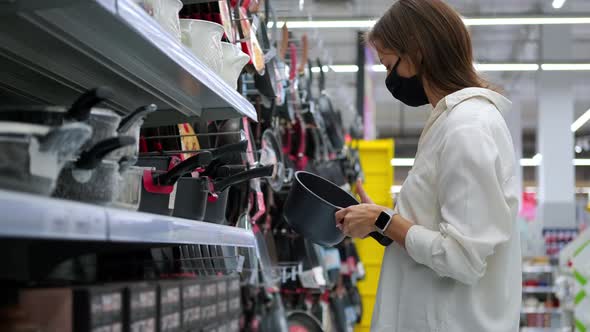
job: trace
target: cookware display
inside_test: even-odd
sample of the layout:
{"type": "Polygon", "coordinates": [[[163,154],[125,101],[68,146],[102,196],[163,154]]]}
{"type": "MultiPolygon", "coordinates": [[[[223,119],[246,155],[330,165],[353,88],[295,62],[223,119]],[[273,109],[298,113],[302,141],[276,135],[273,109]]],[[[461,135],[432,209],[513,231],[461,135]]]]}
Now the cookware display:
{"type": "MultiPolygon", "coordinates": [[[[315,78],[308,58],[313,42],[305,34],[301,39],[284,24],[280,31],[270,0],[183,1],[173,0],[135,0],[168,33],[185,45],[202,63],[255,106],[259,121],[242,118],[219,120],[191,118],[159,124],[152,121],[144,127],[144,118],[158,109],[152,103],[120,114],[108,109],[114,94],[108,87],[100,87],[86,91],[69,106],[0,106],[0,182],[0,188],[39,194],[104,206],[110,219],[112,208],[126,209],[125,215],[133,216],[135,211],[175,217],[154,217],[154,222],[196,226],[204,222],[243,229],[254,234],[256,247],[239,247],[217,243],[158,243],[90,245],[81,252],[65,253],[59,264],[47,263],[50,273],[30,284],[64,285],[151,280],[121,294],[131,294],[123,313],[136,315],[123,319],[139,329],[170,331],[345,331],[361,319],[362,305],[356,282],[362,275],[354,245],[336,226],[334,215],[337,210],[359,202],[342,188],[348,187],[362,175],[358,154],[353,146],[345,146],[342,120],[326,92],[323,71],[315,78]],[[62,266],[68,266],[68,276],[56,273],[62,266]],[[144,317],[138,302],[146,301],[144,317]]],[[[370,235],[386,246],[391,241],[376,233],[370,235]]],[[[212,229],[228,230],[209,224],[212,229]]]]}

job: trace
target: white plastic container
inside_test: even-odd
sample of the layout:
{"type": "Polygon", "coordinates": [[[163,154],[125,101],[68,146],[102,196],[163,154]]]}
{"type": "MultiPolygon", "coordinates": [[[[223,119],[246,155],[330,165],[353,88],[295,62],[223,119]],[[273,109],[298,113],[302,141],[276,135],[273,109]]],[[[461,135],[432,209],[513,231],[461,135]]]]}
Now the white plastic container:
{"type": "Polygon", "coordinates": [[[182,33],[182,43],[188,47],[192,51],[195,56],[216,73],[220,75],[223,69],[223,55],[221,41],[224,31],[223,26],[217,23],[203,20],[189,19],[180,19],[180,25],[182,33]]]}
{"type": "Polygon", "coordinates": [[[240,47],[236,45],[229,43],[225,42],[221,42],[221,44],[223,55],[223,69],[221,73],[221,76],[224,81],[233,88],[237,90],[237,82],[238,78],[241,73],[243,68],[250,60],[250,56],[242,51],[240,47]]]}

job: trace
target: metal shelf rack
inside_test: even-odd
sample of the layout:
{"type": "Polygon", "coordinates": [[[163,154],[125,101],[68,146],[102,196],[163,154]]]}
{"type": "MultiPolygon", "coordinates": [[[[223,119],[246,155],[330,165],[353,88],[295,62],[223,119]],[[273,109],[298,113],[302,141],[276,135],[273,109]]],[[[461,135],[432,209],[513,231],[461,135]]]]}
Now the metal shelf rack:
{"type": "Polygon", "coordinates": [[[141,105],[156,103],[165,114],[156,111],[154,117],[162,121],[169,119],[169,112],[205,120],[215,120],[246,116],[256,120],[256,112],[249,101],[229,86],[178,41],[164,30],[132,0],[99,0],[77,1],[70,0],[48,1],[19,0],[3,3],[0,8],[0,69],[3,73],[0,78],[0,89],[5,100],[23,100],[28,103],[68,104],[82,91],[100,85],[110,86],[116,93],[116,97],[108,106],[122,113],[127,113],[141,105]]]}

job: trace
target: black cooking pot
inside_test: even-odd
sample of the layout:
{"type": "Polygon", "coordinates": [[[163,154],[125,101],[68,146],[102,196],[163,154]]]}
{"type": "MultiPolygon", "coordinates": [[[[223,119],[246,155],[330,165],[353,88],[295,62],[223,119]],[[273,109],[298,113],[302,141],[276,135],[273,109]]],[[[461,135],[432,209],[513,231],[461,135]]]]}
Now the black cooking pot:
{"type": "Polygon", "coordinates": [[[211,162],[211,153],[203,151],[181,162],[168,171],[162,169],[162,160],[169,162],[169,158],[140,158],[137,165],[145,167],[156,167],[157,171],[144,171],[141,199],[139,209],[139,211],[166,215],[170,215],[173,209],[170,208],[170,196],[173,191],[173,186],[182,176],[208,164],[211,162]]]}
{"type": "Polygon", "coordinates": [[[206,210],[205,221],[214,223],[227,224],[225,215],[227,204],[228,191],[229,187],[252,179],[271,176],[273,172],[273,166],[266,166],[262,167],[259,167],[232,175],[228,177],[214,180],[212,188],[217,197],[217,199],[210,200],[206,210]]]}
{"type": "MultiPolygon", "coordinates": [[[[335,214],[338,210],[353,205],[359,204],[357,200],[352,196],[333,183],[319,176],[306,172],[299,171],[295,175],[295,180],[292,185],[289,194],[285,203],[283,215],[292,228],[298,233],[315,243],[326,246],[332,246],[341,242],[345,236],[336,226],[335,214]]],[[[385,246],[391,244],[392,240],[374,231],[370,236],[377,240],[381,244],[385,246]]]]}
{"type": "Polygon", "coordinates": [[[176,217],[195,220],[202,220],[204,219],[207,206],[207,199],[209,191],[210,182],[207,177],[201,177],[197,178],[189,177],[181,177],[177,183],[177,194],[173,212],[172,215],[176,217]]]}
{"type": "Polygon", "coordinates": [[[304,311],[292,311],[287,314],[287,319],[288,325],[290,330],[304,331],[313,332],[323,332],[322,326],[318,320],[314,317],[308,313],[304,311]]]}

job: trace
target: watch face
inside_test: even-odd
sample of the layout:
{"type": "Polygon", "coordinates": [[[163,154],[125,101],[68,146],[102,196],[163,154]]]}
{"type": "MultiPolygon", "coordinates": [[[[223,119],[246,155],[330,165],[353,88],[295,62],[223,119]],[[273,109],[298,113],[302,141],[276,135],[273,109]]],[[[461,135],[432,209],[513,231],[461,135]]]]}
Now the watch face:
{"type": "Polygon", "coordinates": [[[390,220],[391,218],[391,216],[385,212],[381,212],[375,223],[375,226],[379,229],[383,231],[386,226],[390,220]]]}

